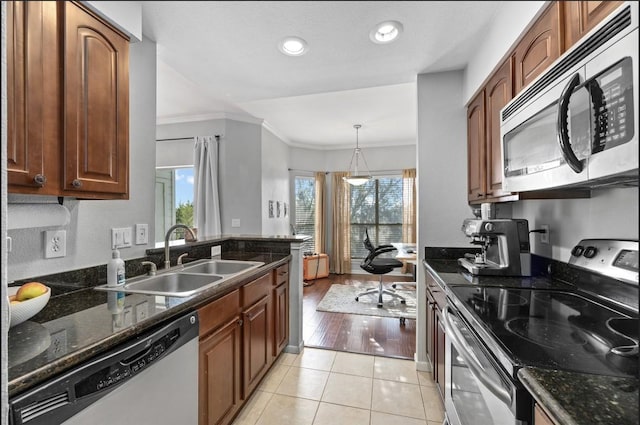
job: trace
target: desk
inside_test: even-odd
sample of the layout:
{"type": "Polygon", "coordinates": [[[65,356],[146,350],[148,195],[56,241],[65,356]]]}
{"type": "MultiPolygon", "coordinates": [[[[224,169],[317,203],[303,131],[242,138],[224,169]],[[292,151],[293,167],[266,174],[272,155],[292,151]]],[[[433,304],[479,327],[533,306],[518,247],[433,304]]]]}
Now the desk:
{"type": "Polygon", "coordinates": [[[392,246],[397,249],[397,253],[395,258],[405,263],[409,263],[415,265],[413,273],[414,282],[395,282],[391,285],[394,289],[397,285],[416,285],[416,278],[415,267],[417,267],[417,263],[416,244],[400,243],[391,243],[392,246]]]}

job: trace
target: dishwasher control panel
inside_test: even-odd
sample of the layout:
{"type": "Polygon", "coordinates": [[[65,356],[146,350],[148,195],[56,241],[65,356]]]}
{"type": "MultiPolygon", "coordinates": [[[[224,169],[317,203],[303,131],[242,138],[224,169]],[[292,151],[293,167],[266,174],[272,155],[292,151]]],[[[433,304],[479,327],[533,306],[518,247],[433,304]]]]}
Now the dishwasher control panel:
{"type": "Polygon", "coordinates": [[[199,325],[197,312],[192,312],[165,325],[132,338],[116,347],[76,365],[73,369],[19,395],[9,400],[11,425],[49,425],[53,423],[61,423],[72,417],[104,396],[124,384],[174,352],[191,340],[198,338],[199,325]]]}
{"type": "Polygon", "coordinates": [[[144,348],[125,359],[117,360],[111,365],[106,366],[100,370],[76,383],[75,386],[75,393],[76,397],[82,397],[101,390],[134,376],[159,359],[166,353],[170,352],[170,347],[180,338],[180,329],[174,329],[157,341],[152,342],[150,346],[144,348]]]}

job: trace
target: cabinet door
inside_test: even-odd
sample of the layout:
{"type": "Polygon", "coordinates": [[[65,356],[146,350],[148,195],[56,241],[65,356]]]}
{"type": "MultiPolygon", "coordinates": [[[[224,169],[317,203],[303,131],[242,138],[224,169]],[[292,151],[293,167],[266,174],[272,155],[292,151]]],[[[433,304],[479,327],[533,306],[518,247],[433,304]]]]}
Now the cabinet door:
{"type": "Polygon", "coordinates": [[[436,329],[436,338],[437,342],[436,353],[436,370],[434,374],[441,395],[444,399],[445,393],[445,375],[446,371],[445,362],[445,353],[446,335],[440,312],[436,311],[436,320],[437,324],[436,329]]]}
{"type": "Polygon", "coordinates": [[[468,198],[469,202],[476,202],[485,198],[486,170],[485,161],[485,93],[483,89],[469,105],[467,111],[467,130],[468,150],[467,154],[468,164],[468,198]]]}
{"type": "Polygon", "coordinates": [[[129,140],[129,113],[128,40],[73,2],[65,2],[64,76],[64,99],[65,145],[63,189],[67,195],[83,197],[109,197],[121,199],[128,198],[129,140]],[[91,192],[101,194],[91,196],[91,192]]]}
{"type": "Polygon", "coordinates": [[[533,80],[542,72],[548,68],[550,64],[560,56],[562,49],[562,44],[563,36],[561,31],[560,22],[560,2],[556,1],[551,3],[550,5],[524,36],[518,44],[514,52],[515,82],[515,94],[519,93],[523,87],[533,80]]]}
{"type": "Polygon", "coordinates": [[[624,2],[622,1],[565,1],[560,3],[564,5],[565,26],[565,40],[564,49],[567,50],[571,47],[583,36],[592,29],[619,6],[624,2]]]}
{"type": "Polygon", "coordinates": [[[199,356],[199,425],[209,425],[228,424],[239,407],[241,394],[240,390],[241,328],[239,318],[235,318],[217,331],[200,341],[199,356]]]}
{"type": "Polygon", "coordinates": [[[505,195],[510,193],[502,191],[503,171],[502,146],[500,135],[500,110],[513,98],[512,87],[512,83],[511,60],[507,60],[492,76],[485,88],[486,102],[486,115],[485,119],[486,131],[486,177],[487,197],[497,197],[505,195]]]}
{"type": "Polygon", "coordinates": [[[270,297],[266,296],[243,313],[243,360],[244,366],[243,389],[243,398],[247,399],[269,367],[271,359],[271,341],[269,313],[270,297]]]}
{"type": "Polygon", "coordinates": [[[289,299],[288,282],[280,285],[274,291],[274,333],[273,356],[277,357],[285,347],[287,345],[289,336],[289,311],[288,307],[289,299]]]}
{"type": "Polygon", "coordinates": [[[7,167],[8,191],[14,193],[47,194],[55,194],[59,187],[59,163],[60,159],[59,146],[59,101],[60,97],[59,88],[58,44],[56,40],[56,29],[57,15],[56,2],[36,2],[12,1],[7,3],[7,167]],[[46,161],[49,170],[44,170],[46,161]]]}

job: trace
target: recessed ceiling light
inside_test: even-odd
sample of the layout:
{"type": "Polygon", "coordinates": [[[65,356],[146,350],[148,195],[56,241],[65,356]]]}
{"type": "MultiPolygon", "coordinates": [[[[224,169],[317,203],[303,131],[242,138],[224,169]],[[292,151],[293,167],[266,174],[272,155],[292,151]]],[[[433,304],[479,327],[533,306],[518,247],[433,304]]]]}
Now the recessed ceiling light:
{"type": "Polygon", "coordinates": [[[308,50],[306,41],[298,37],[291,36],[285,38],[279,42],[278,47],[281,52],[287,55],[292,56],[300,56],[307,52],[308,50]]]}
{"type": "Polygon", "coordinates": [[[380,44],[384,44],[389,43],[393,41],[399,37],[403,30],[403,27],[401,23],[396,21],[386,21],[378,24],[371,30],[370,35],[370,39],[375,43],[380,44]]]}

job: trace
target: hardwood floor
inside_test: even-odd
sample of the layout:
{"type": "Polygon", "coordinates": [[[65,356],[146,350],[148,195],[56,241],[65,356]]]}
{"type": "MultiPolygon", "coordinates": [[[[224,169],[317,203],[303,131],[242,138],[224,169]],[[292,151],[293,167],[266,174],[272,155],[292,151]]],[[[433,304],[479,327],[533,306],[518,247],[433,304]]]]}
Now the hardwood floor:
{"type": "MultiPolygon", "coordinates": [[[[316,307],[332,284],[353,285],[364,289],[378,285],[378,276],[370,275],[336,275],[330,274],[328,278],[318,279],[308,286],[304,287],[303,304],[303,337],[305,346],[351,352],[399,358],[414,359],[416,324],[415,320],[408,319],[401,326],[400,319],[316,311],[316,307]]],[[[396,276],[383,276],[383,282],[404,281],[412,281],[412,277],[396,276]]]]}

